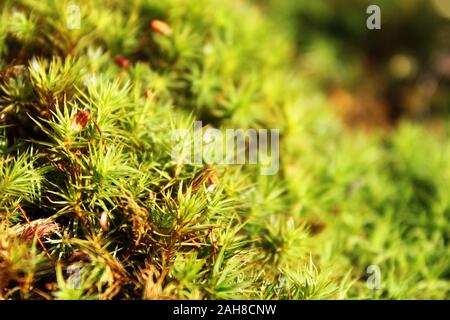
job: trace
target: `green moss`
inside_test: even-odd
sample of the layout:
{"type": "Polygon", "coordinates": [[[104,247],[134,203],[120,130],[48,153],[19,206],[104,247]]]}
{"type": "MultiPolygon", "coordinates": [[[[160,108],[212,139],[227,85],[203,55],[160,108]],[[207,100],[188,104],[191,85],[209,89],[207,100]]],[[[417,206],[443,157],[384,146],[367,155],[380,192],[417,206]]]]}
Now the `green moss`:
{"type": "Polygon", "coordinates": [[[256,7],[244,2],[204,1],[77,1],[80,11],[80,29],[69,28],[71,2],[59,1],[23,0],[3,3],[0,30],[0,292],[1,297],[19,299],[153,299],[157,298],[214,299],[448,298],[448,239],[450,204],[448,193],[450,143],[416,124],[405,124],[389,136],[346,132],[330,112],[324,94],[294,65],[291,46],[282,30],[256,7]],[[195,119],[215,128],[276,128],[281,130],[281,166],[276,176],[259,175],[259,165],[224,165],[190,164],[170,157],[177,143],[173,138],[173,129],[192,129],[195,119]],[[367,289],[368,265],[378,265],[382,274],[380,290],[367,289]],[[154,19],[164,20],[171,32],[159,32],[149,26],[154,19]]]}

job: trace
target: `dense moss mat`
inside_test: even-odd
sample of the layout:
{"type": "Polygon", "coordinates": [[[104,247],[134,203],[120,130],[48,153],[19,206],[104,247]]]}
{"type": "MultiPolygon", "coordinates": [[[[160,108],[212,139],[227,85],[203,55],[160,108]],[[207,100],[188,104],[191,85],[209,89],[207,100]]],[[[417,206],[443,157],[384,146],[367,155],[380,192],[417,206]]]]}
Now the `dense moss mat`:
{"type": "Polygon", "coordinates": [[[71,7],[72,2],[49,0],[3,1],[0,22],[0,297],[8,299],[236,299],[449,298],[449,215],[450,144],[446,138],[446,129],[432,130],[424,124],[403,122],[391,133],[347,131],[330,111],[324,92],[294,63],[294,51],[284,31],[256,7],[245,2],[206,1],[84,0],[71,7]],[[280,129],[280,166],[276,175],[260,175],[260,165],[189,164],[171,155],[183,137],[173,138],[173,129],[192,129],[196,120],[202,120],[205,128],[280,129]]]}

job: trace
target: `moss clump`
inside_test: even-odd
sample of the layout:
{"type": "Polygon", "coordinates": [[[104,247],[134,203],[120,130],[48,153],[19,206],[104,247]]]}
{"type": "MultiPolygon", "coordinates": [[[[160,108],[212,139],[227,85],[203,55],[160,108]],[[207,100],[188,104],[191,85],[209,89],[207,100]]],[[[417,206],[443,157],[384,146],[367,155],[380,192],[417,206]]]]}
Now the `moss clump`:
{"type": "Polygon", "coordinates": [[[298,71],[293,72],[292,50],[282,31],[255,7],[244,2],[226,3],[222,1],[84,1],[22,0],[3,3],[0,24],[0,297],[11,299],[168,299],[239,299],[412,298],[445,298],[448,294],[448,220],[450,203],[446,187],[450,173],[447,159],[450,145],[441,137],[427,132],[419,125],[405,124],[390,137],[346,132],[328,111],[323,93],[298,71]],[[192,130],[195,120],[202,120],[206,128],[279,128],[281,164],[276,175],[260,175],[260,165],[222,165],[214,163],[188,163],[172,155],[183,137],[173,138],[174,130],[192,130]],[[367,265],[379,265],[383,275],[381,290],[367,290],[365,279],[367,265]]]}

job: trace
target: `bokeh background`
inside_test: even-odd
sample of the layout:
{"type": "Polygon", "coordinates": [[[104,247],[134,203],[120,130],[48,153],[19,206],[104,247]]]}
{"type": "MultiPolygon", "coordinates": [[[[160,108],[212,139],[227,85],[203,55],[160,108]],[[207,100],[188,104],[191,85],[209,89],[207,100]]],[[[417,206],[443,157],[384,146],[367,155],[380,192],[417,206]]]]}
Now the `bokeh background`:
{"type": "Polygon", "coordinates": [[[331,104],[348,125],[360,127],[389,127],[396,124],[401,117],[424,121],[431,121],[446,118],[449,110],[450,78],[450,1],[446,0],[350,0],[320,0],[314,1],[292,0],[261,0],[256,2],[285,29],[296,45],[298,63],[302,71],[310,76],[310,81],[318,82],[327,91],[331,104]],[[372,4],[378,5],[381,10],[381,30],[370,30],[366,28],[366,20],[370,14],[366,14],[366,8],[372,4]]]}

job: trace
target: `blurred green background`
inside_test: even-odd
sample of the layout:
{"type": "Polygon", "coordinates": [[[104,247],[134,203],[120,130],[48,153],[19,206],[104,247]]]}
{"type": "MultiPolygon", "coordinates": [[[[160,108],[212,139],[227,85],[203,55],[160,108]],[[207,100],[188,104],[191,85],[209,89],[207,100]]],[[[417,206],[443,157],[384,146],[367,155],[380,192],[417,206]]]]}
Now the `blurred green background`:
{"type": "Polygon", "coordinates": [[[450,0],[318,0],[314,1],[300,0],[258,0],[257,2],[288,34],[295,43],[298,56],[298,62],[303,73],[310,76],[308,80],[320,83],[328,93],[332,104],[348,124],[359,126],[391,126],[403,116],[421,120],[428,120],[447,115],[450,107],[450,0]],[[366,12],[367,7],[372,4],[378,5],[381,10],[381,30],[369,30],[366,26],[366,19],[371,15],[366,12]]]}

